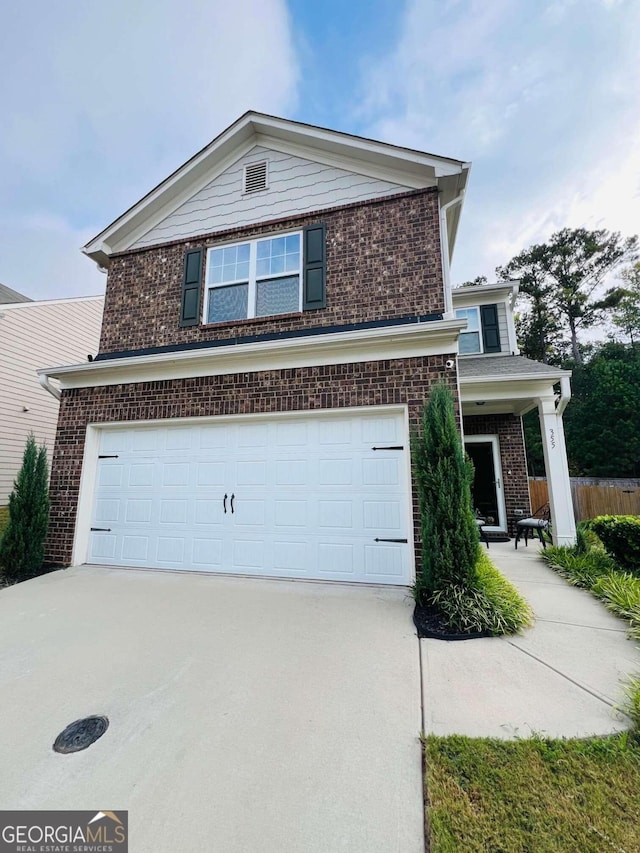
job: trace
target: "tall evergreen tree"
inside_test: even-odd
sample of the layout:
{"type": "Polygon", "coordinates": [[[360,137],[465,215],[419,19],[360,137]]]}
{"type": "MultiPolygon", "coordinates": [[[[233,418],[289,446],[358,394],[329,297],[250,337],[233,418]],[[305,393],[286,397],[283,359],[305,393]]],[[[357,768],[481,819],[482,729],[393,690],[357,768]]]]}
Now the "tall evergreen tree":
{"type": "Polygon", "coordinates": [[[9,498],[9,522],[0,546],[0,564],[3,568],[5,577],[11,580],[21,580],[34,575],[41,569],[44,559],[44,544],[48,528],[49,510],[48,479],[48,468],[45,446],[37,447],[34,437],[32,433],[27,439],[22,465],[14,484],[14,488],[9,498]]]}
{"type": "Polygon", "coordinates": [[[453,584],[469,587],[475,582],[479,542],[478,530],[472,506],[471,491],[472,471],[467,463],[456,423],[452,393],[444,386],[439,384],[432,391],[423,409],[421,434],[414,440],[414,467],[418,490],[421,518],[422,552],[422,574],[416,585],[418,599],[424,602],[429,594],[453,584]]]}
{"type": "Polygon", "coordinates": [[[604,229],[589,231],[583,228],[571,229],[565,228],[552,235],[546,243],[534,245],[523,251],[503,267],[498,267],[495,272],[501,280],[520,279],[520,292],[528,304],[527,321],[522,316],[520,329],[524,354],[547,362],[558,342],[559,332],[567,332],[573,360],[580,364],[584,358],[579,343],[579,332],[595,324],[617,305],[621,295],[618,288],[601,296],[600,287],[608,276],[622,263],[638,257],[638,237],[623,239],[619,233],[611,233],[604,229]]]}

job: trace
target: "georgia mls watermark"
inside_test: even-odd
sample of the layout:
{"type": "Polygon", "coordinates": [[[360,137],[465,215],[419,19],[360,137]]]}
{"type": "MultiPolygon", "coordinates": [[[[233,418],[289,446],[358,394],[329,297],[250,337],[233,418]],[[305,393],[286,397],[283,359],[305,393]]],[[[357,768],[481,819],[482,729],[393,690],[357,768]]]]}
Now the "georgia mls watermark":
{"type": "Polygon", "coordinates": [[[0,853],[128,853],[128,811],[0,811],[0,853]]]}

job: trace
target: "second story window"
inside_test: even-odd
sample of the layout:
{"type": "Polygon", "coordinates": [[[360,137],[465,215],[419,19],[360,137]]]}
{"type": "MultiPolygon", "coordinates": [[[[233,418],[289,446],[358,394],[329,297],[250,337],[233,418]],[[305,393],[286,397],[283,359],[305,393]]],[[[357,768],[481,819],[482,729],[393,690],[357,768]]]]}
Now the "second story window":
{"type": "Polygon", "coordinates": [[[207,253],[205,322],[214,323],[268,316],[302,311],[301,273],[302,269],[301,232],[274,237],[258,239],[220,247],[210,248],[207,253]]]}
{"type": "Polygon", "coordinates": [[[483,353],[479,311],[478,307],[457,309],[455,312],[456,318],[467,320],[467,329],[459,335],[459,351],[461,355],[470,354],[483,353]]]}

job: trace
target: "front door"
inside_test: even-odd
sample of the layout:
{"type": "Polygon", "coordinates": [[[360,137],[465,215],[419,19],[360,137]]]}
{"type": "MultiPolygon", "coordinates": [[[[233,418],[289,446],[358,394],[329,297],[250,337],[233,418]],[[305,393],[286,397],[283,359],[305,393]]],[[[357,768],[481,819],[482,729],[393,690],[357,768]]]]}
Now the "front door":
{"type": "Polygon", "coordinates": [[[472,488],[472,498],[474,507],[487,522],[486,526],[487,530],[506,531],[506,517],[504,499],[504,491],[500,461],[499,441],[497,436],[496,435],[465,437],[465,448],[474,465],[475,473],[472,488]]]}

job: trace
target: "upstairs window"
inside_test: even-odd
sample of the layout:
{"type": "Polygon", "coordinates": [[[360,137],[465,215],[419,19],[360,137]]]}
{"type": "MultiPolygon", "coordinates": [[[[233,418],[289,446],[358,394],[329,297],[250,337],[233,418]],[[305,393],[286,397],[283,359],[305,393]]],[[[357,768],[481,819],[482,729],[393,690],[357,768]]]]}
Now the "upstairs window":
{"type": "Polygon", "coordinates": [[[458,319],[467,319],[467,329],[459,335],[459,351],[460,355],[498,353],[502,351],[500,336],[498,306],[494,304],[488,304],[475,307],[457,309],[455,314],[458,319]]]}
{"type": "Polygon", "coordinates": [[[480,316],[478,307],[457,309],[455,312],[456,318],[467,320],[467,329],[459,335],[459,352],[461,355],[482,353],[482,339],[480,323],[480,316]]]}
{"type": "Polygon", "coordinates": [[[208,249],[207,256],[205,314],[205,323],[215,323],[269,316],[302,311],[302,290],[301,285],[302,269],[301,232],[269,238],[253,240],[226,246],[208,249]]]}

